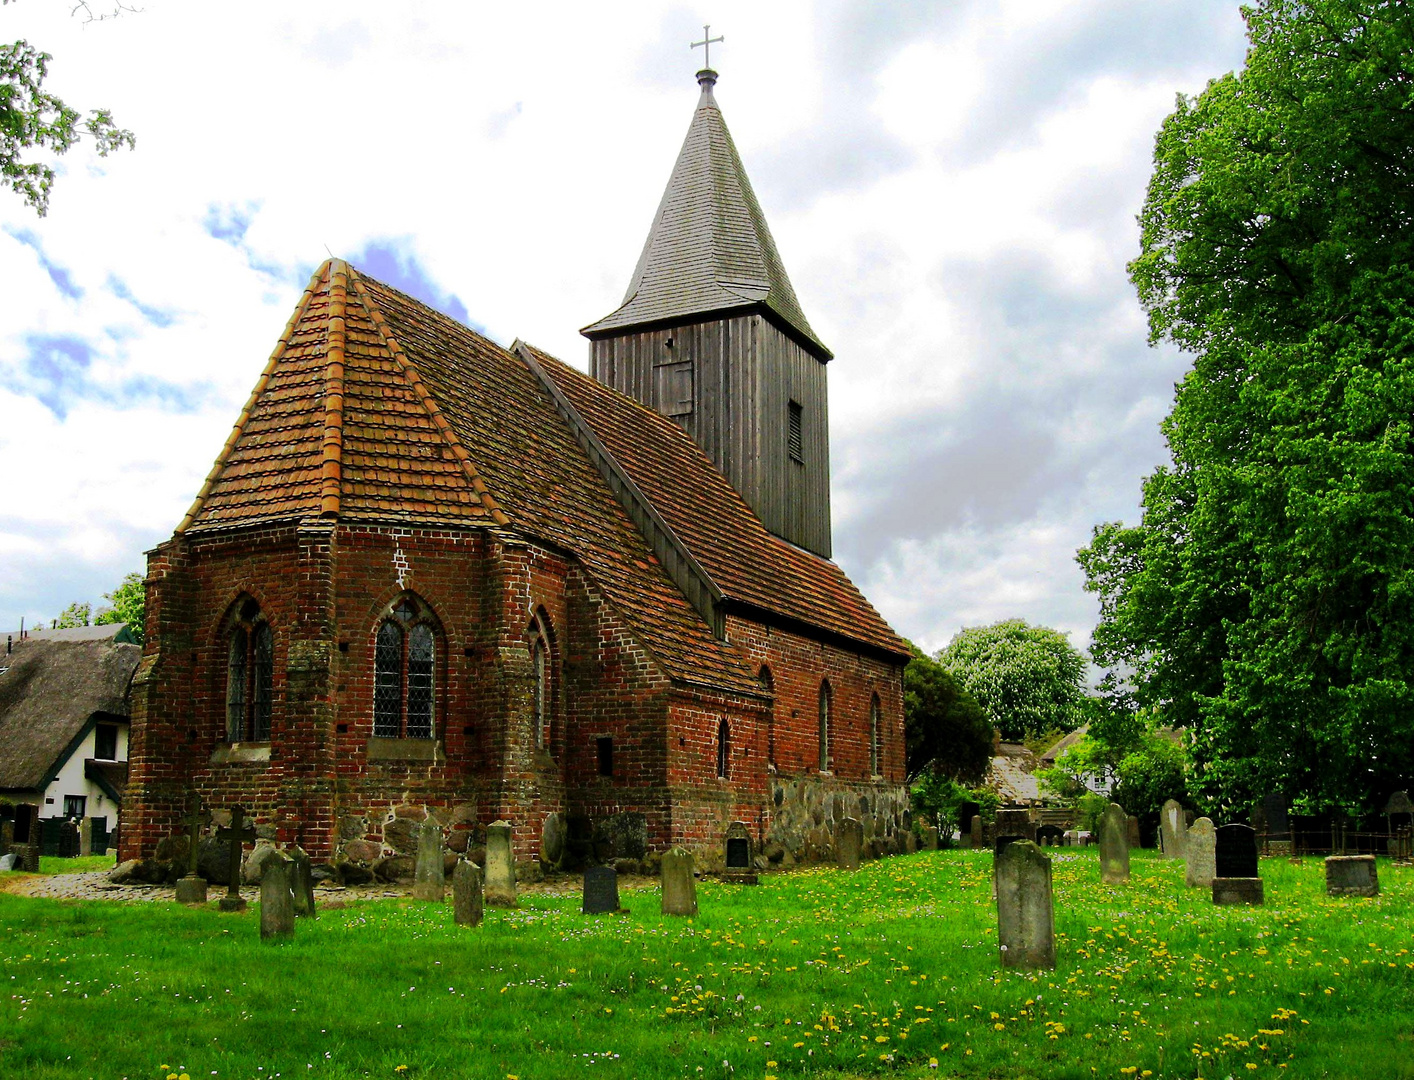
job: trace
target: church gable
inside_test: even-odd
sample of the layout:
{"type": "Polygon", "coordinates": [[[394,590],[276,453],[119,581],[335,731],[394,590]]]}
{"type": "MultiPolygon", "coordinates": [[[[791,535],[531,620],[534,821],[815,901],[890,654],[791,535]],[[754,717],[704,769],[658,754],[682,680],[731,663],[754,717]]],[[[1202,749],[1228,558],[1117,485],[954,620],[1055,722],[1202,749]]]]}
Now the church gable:
{"type": "Polygon", "coordinates": [[[316,273],[193,508],[177,532],[199,531],[269,521],[321,517],[371,521],[388,520],[442,524],[505,521],[459,442],[352,271],[342,261],[330,260],[316,273]]]}

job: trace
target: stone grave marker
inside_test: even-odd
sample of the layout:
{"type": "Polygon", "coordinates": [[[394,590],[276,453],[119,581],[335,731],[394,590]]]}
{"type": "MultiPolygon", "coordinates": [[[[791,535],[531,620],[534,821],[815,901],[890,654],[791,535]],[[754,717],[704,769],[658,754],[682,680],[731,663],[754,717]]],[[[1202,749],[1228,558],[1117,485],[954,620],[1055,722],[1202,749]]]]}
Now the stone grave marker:
{"type": "Polygon", "coordinates": [[[315,915],[315,907],[314,884],[311,859],[301,847],[296,846],[291,853],[291,887],[293,899],[293,907],[296,917],[310,917],[315,915]]]}
{"type": "Polygon", "coordinates": [[[838,865],[845,870],[857,870],[860,865],[863,842],[863,827],[860,821],[853,817],[846,817],[836,826],[835,846],[838,865]]]}
{"type": "Polygon", "coordinates": [[[667,915],[694,917],[698,912],[694,873],[694,857],[690,852],[680,848],[674,848],[664,854],[661,861],[662,905],[662,914],[667,915]]]}
{"type": "Polygon", "coordinates": [[[1037,825],[1032,819],[1030,811],[1023,809],[998,809],[995,822],[997,835],[1017,837],[1033,841],[1037,840],[1037,825]]]}
{"type": "Polygon", "coordinates": [[[20,803],[14,806],[14,828],[11,850],[16,856],[14,869],[37,874],[39,869],[40,835],[39,808],[36,804],[20,803]]]}
{"type": "Polygon", "coordinates": [[[1187,887],[1210,888],[1216,875],[1216,840],[1214,823],[1207,816],[1196,820],[1185,836],[1185,883],[1187,887]]]}
{"type": "Polygon", "coordinates": [[[984,830],[983,821],[980,815],[973,815],[970,821],[969,830],[969,846],[974,850],[982,848],[984,844],[984,830]]]}
{"type": "Polygon", "coordinates": [[[16,856],[13,852],[7,852],[0,856],[0,871],[10,871],[15,868],[16,856]]]}
{"type": "Polygon", "coordinates": [[[1133,849],[1142,847],[1142,841],[1139,820],[1137,816],[1130,815],[1127,820],[1127,832],[1128,846],[1133,849]]]}
{"type": "Polygon", "coordinates": [[[79,848],[79,857],[88,857],[92,855],[92,831],[93,823],[91,818],[83,817],[78,824],[79,848]]]}
{"type": "Polygon", "coordinates": [[[1391,794],[1384,811],[1390,836],[1387,847],[1389,856],[1397,862],[1407,862],[1414,858],[1414,804],[1407,791],[1398,791],[1391,794]]]}
{"type": "Polygon", "coordinates": [[[202,905],[208,901],[208,883],[199,873],[198,865],[201,830],[209,822],[210,814],[205,810],[199,795],[193,793],[188,800],[188,815],[183,819],[188,828],[188,873],[176,883],[176,901],[188,905],[202,905]]]}
{"type": "Polygon", "coordinates": [[[1162,858],[1166,860],[1183,858],[1183,840],[1186,829],[1186,822],[1182,805],[1171,798],[1164,803],[1160,813],[1160,842],[1162,858]]]}
{"type": "Polygon", "coordinates": [[[486,903],[496,906],[514,907],[517,903],[516,875],[512,844],[512,826],[504,820],[499,820],[486,827],[486,857],[484,894],[486,903]]]}
{"type": "Polygon", "coordinates": [[[457,863],[453,873],[454,920],[458,925],[478,926],[483,918],[483,887],[481,870],[474,863],[461,858],[457,863]]]}
{"type": "Polygon", "coordinates": [[[441,826],[429,816],[419,827],[413,889],[412,894],[415,899],[441,904],[445,896],[445,875],[443,859],[443,840],[441,826]]]}
{"type": "Polygon", "coordinates": [[[1372,855],[1358,856],[1332,856],[1325,859],[1326,892],[1331,896],[1345,896],[1374,897],[1379,895],[1379,887],[1376,860],[1372,855]]]}
{"type": "Polygon", "coordinates": [[[1263,884],[1258,873],[1258,856],[1255,830],[1250,825],[1230,824],[1215,829],[1215,875],[1212,881],[1212,900],[1214,904],[1249,904],[1260,905],[1264,903],[1263,884]]]}
{"type": "Polygon", "coordinates": [[[620,906],[616,871],[610,866],[597,866],[586,869],[584,876],[583,885],[582,913],[589,914],[616,913],[620,911],[620,906]]]}
{"type": "Polygon", "coordinates": [[[230,826],[217,828],[217,839],[228,844],[228,893],[219,901],[219,909],[224,912],[240,912],[245,910],[246,904],[239,893],[243,844],[248,843],[254,844],[257,838],[254,826],[244,824],[244,809],[238,805],[231,809],[230,826]]]}
{"type": "Polygon", "coordinates": [[[920,842],[922,850],[929,851],[935,851],[939,849],[940,843],[940,833],[938,827],[930,824],[922,824],[921,829],[921,838],[920,842]]]}
{"type": "Polygon", "coordinates": [[[263,940],[286,938],[293,934],[295,913],[292,889],[292,861],[281,854],[266,862],[260,885],[261,910],[260,915],[260,935],[263,940]]]}
{"type": "Polygon", "coordinates": [[[0,857],[12,853],[10,849],[14,839],[14,821],[9,818],[0,818],[0,857]]]}
{"type": "Polygon", "coordinates": [[[1000,848],[995,858],[995,872],[998,912],[998,937],[1003,967],[1027,969],[1051,969],[1055,967],[1054,923],[1051,860],[1032,840],[1014,840],[1000,848]]]}
{"type": "Polygon", "coordinates": [[[1112,801],[1105,810],[1100,820],[1100,858],[1103,883],[1120,884],[1128,881],[1130,874],[1130,855],[1127,840],[1128,822],[1124,809],[1112,801]]]}
{"type": "Polygon", "coordinates": [[[744,822],[736,821],[729,826],[724,838],[725,856],[725,869],[721,876],[722,880],[742,884],[756,885],[758,880],[754,865],[754,850],[749,830],[744,822]]]}
{"type": "Polygon", "coordinates": [[[566,852],[567,832],[565,821],[560,814],[553,812],[546,816],[542,825],[540,855],[541,863],[550,868],[558,868],[563,861],[566,852]]]}
{"type": "Polygon", "coordinates": [[[1290,854],[1292,846],[1292,837],[1285,796],[1279,792],[1270,792],[1264,796],[1262,802],[1263,816],[1265,820],[1265,834],[1263,838],[1268,852],[1275,855],[1290,854]]]}

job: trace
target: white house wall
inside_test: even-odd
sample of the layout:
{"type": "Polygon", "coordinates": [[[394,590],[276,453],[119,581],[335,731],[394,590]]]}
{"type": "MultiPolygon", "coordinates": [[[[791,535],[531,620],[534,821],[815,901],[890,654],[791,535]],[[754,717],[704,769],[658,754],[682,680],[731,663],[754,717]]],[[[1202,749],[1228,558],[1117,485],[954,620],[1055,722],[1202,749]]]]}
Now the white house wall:
{"type": "MultiPolygon", "coordinates": [[[[78,747],[61,766],[57,778],[46,787],[40,811],[40,818],[55,818],[64,816],[64,797],[70,795],[87,797],[85,817],[106,817],[109,830],[117,823],[119,805],[101,790],[97,784],[85,776],[84,761],[95,757],[96,727],[85,736],[78,747]]],[[[128,725],[118,724],[116,760],[128,760],[128,725]]]]}

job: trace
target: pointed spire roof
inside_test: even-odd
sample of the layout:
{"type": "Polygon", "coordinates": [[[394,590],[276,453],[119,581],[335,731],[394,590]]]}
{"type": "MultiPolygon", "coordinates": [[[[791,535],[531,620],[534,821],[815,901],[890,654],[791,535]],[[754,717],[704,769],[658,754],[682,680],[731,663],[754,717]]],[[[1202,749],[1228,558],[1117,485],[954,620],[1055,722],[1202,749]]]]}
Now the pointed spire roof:
{"type": "Polygon", "coordinates": [[[707,69],[697,73],[702,95],[623,302],[616,311],[580,331],[591,339],[641,325],[665,324],[738,309],[759,309],[822,361],[833,356],[813,332],[799,304],[760,207],[713,94],[717,73],[707,69]]]}

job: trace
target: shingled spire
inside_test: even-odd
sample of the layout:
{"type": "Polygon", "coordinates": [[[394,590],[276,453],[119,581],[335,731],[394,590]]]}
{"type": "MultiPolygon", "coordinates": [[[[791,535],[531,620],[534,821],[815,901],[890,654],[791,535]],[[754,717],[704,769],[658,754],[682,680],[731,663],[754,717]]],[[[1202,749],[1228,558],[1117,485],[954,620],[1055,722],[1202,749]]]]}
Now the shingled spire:
{"type": "Polygon", "coordinates": [[[718,74],[710,68],[697,72],[701,92],[691,123],[621,307],[581,331],[591,340],[591,373],[597,378],[674,420],[694,438],[771,532],[820,555],[831,555],[826,364],[832,357],[804,315],[713,93],[718,74]]]}
{"type": "Polygon", "coordinates": [[[819,360],[829,360],[832,354],[816,336],[804,314],[713,93],[718,73],[706,68],[696,75],[702,90],[694,116],[623,301],[617,310],[581,331],[592,339],[611,331],[658,324],[732,310],[762,308],[819,360]]]}

